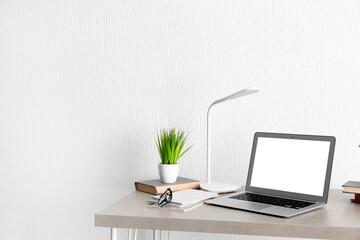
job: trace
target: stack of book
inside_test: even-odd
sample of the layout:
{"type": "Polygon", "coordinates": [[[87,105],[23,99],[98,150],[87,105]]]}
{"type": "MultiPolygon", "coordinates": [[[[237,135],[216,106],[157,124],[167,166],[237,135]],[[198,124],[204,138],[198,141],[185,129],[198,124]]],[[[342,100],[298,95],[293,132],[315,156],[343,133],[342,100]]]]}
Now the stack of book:
{"type": "Polygon", "coordinates": [[[176,182],[171,184],[162,183],[159,179],[144,181],[139,181],[135,182],[135,187],[137,191],[141,191],[153,194],[156,194],[148,201],[149,207],[154,208],[168,209],[172,210],[185,212],[195,208],[202,205],[204,201],[218,196],[217,193],[202,191],[196,189],[200,189],[200,184],[197,180],[180,177],[178,177],[176,182]],[[165,192],[167,188],[171,189],[173,193],[171,202],[170,202],[160,208],[158,202],[160,195],[165,192]]]}
{"type": "Polygon", "coordinates": [[[149,206],[150,207],[154,208],[158,208],[172,210],[185,212],[193,209],[197,207],[202,205],[204,202],[206,200],[217,197],[219,195],[216,193],[199,190],[192,189],[188,189],[188,190],[179,191],[174,193],[173,194],[171,202],[170,202],[165,205],[161,207],[159,206],[158,201],[160,197],[159,195],[153,196],[152,199],[148,200],[149,206]]]}
{"type": "Polygon", "coordinates": [[[356,203],[360,203],[360,182],[354,181],[348,181],[341,187],[344,187],[343,192],[346,193],[350,193],[355,194],[355,195],[354,199],[351,199],[351,201],[356,203]]]}

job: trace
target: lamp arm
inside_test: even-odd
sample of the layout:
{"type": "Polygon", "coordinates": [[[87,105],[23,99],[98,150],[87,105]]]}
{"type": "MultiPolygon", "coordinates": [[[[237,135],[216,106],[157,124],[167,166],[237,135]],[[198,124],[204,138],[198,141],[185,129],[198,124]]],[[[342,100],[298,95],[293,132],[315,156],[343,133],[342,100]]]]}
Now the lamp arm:
{"type": "Polygon", "coordinates": [[[207,111],[207,183],[211,183],[211,169],[210,165],[211,157],[211,151],[210,140],[211,136],[210,121],[210,111],[213,106],[220,103],[233,99],[249,95],[255,93],[259,92],[259,90],[257,89],[244,89],[242,90],[237,92],[223,98],[221,98],[211,103],[207,111]]]}
{"type": "Polygon", "coordinates": [[[211,183],[211,168],[210,164],[211,156],[211,146],[210,140],[211,136],[210,121],[210,111],[212,107],[218,103],[219,103],[218,100],[214,102],[209,106],[209,107],[207,111],[207,182],[210,183],[211,183]]]}
{"type": "Polygon", "coordinates": [[[214,105],[218,104],[225,101],[229,99],[232,95],[229,96],[224,98],[222,98],[217,100],[210,104],[210,105],[207,111],[207,183],[211,183],[211,168],[210,164],[211,160],[211,143],[210,141],[211,137],[210,118],[210,111],[214,105]]]}

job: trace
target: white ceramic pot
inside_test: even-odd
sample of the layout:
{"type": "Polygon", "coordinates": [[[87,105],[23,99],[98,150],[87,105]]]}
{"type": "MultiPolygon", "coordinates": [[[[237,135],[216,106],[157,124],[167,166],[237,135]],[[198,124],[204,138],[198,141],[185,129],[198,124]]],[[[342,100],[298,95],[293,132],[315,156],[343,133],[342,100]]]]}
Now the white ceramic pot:
{"type": "Polygon", "coordinates": [[[172,183],[176,182],[179,170],[179,164],[163,164],[159,163],[158,168],[159,173],[161,181],[161,182],[166,183],[172,183]]]}

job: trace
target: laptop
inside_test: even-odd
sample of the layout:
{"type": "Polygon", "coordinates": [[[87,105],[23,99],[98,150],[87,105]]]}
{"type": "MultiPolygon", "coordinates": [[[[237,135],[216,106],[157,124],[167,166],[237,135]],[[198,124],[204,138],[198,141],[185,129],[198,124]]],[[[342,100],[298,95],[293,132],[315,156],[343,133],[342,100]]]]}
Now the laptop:
{"type": "Polygon", "coordinates": [[[219,206],[243,210],[281,217],[290,217],[316,209],[323,207],[327,204],[336,137],[328,136],[321,136],[256,132],[254,137],[249,167],[245,191],[232,194],[206,201],[206,203],[219,206]]]}

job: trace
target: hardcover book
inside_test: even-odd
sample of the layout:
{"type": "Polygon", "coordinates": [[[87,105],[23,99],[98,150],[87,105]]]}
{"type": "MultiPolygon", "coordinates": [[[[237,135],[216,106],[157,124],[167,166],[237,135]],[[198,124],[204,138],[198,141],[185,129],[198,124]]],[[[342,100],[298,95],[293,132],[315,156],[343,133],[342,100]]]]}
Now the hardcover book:
{"type": "Polygon", "coordinates": [[[141,191],[153,194],[161,194],[168,188],[172,188],[170,189],[174,192],[189,189],[198,189],[200,188],[200,184],[198,180],[191,179],[180,177],[178,177],[176,182],[170,184],[161,182],[160,179],[157,179],[145,181],[139,181],[135,182],[135,187],[137,191],[141,191]]]}
{"type": "Polygon", "coordinates": [[[349,181],[345,183],[345,185],[344,183],[342,187],[351,187],[360,188],[360,182],[356,181],[349,181]]]}
{"type": "Polygon", "coordinates": [[[345,183],[342,187],[344,187],[344,188],[343,192],[350,193],[360,193],[360,182],[354,181],[349,181],[345,183]]]}
{"type": "Polygon", "coordinates": [[[342,185],[344,186],[341,187],[344,187],[343,192],[346,193],[354,193],[355,195],[354,199],[351,199],[351,201],[356,203],[360,203],[360,182],[356,181],[349,181],[342,185]]]}

